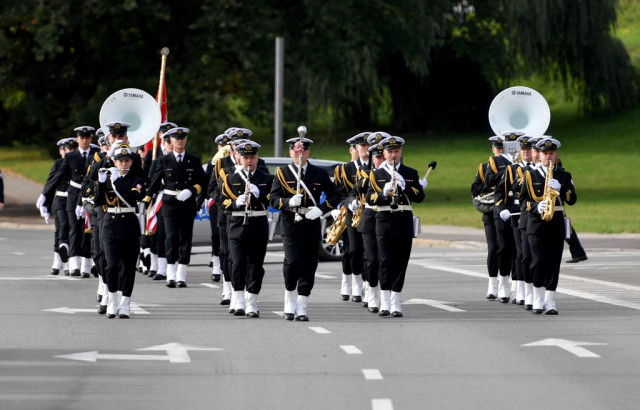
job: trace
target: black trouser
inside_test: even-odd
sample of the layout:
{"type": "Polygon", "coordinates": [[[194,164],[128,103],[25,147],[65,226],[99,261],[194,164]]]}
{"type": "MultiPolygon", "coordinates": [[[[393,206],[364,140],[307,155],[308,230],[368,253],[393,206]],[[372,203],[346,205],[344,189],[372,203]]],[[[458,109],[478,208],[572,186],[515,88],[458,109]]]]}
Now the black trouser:
{"type": "Polygon", "coordinates": [[[107,238],[103,241],[106,263],[106,282],[110,293],[114,293],[121,289],[123,296],[131,296],[135,280],[136,264],[139,251],[139,236],[137,235],[131,237],[117,240],[111,240],[107,238]]]}
{"type": "Polygon", "coordinates": [[[522,266],[522,262],[523,258],[522,253],[522,241],[521,232],[519,228],[518,228],[517,220],[513,222],[515,222],[515,226],[512,225],[511,229],[512,229],[515,248],[515,254],[514,267],[513,272],[512,279],[520,281],[524,280],[524,274],[522,266]]]}
{"type": "Polygon", "coordinates": [[[96,218],[96,223],[93,227],[93,233],[92,240],[94,247],[92,247],[92,258],[97,269],[99,275],[102,279],[105,284],[106,282],[106,261],[104,253],[103,245],[102,230],[104,222],[104,218],[96,218]]]}
{"type": "Polygon", "coordinates": [[[232,284],[235,291],[242,291],[246,289],[249,293],[256,294],[260,292],[265,272],[263,265],[266,253],[267,242],[265,241],[230,239],[229,244],[230,255],[233,260],[232,284]]]}
{"type": "Polygon", "coordinates": [[[231,282],[232,261],[229,252],[229,243],[227,225],[227,216],[222,216],[224,217],[218,218],[219,233],[220,241],[220,250],[219,255],[221,263],[221,268],[223,272],[223,277],[226,282],[231,282]]]}
{"type": "Polygon", "coordinates": [[[341,236],[343,245],[343,252],[341,261],[342,265],[342,270],[343,274],[348,275],[352,275],[352,268],[351,257],[352,255],[350,251],[349,237],[347,232],[345,228],[341,236]]]}
{"type": "Polygon", "coordinates": [[[379,268],[380,290],[390,290],[396,292],[401,292],[403,288],[406,272],[410,256],[412,245],[412,236],[408,236],[392,237],[388,235],[376,235],[377,240],[379,263],[379,268]]]}
{"type": "Polygon", "coordinates": [[[67,216],[69,224],[69,241],[70,255],[71,257],[80,256],[84,256],[82,253],[82,245],[84,233],[84,220],[82,219],[78,220],[75,211],[67,211],[67,216]]]}
{"type": "Polygon", "coordinates": [[[499,217],[493,220],[496,227],[496,237],[498,248],[496,252],[497,254],[500,276],[510,276],[514,266],[515,251],[513,231],[509,222],[502,221],[499,217]]]}
{"type": "Polygon", "coordinates": [[[490,222],[484,221],[484,227],[488,250],[487,263],[488,272],[490,277],[497,277],[499,268],[497,251],[498,249],[497,237],[495,224],[491,220],[490,222]]]}
{"type": "Polygon", "coordinates": [[[163,216],[166,234],[165,248],[167,263],[172,264],[176,263],[181,264],[188,265],[190,261],[193,234],[194,216],[191,212],[183,214],[176,213],[176,215],[168,216],[163,216]]]}
{"type": "Polygon", "coordinates": [[[351,218],[348,218],[346,230],[348,239],[349,251],[351,255],[350,259],[351,267],[350,272],[355,275],[359,275],[363,273],[363,258],[364,248],[361,233],[351,226],[351,218]]]}
{"type": "Polygon", "coordinates": [[[529,234],[527,234],[526,229],[520,229],[521,242],[522,256],[522,269],[523,279],[525,282],[530,284],[533,283],[533,277],[530,266],[532,258],[530,244],[529,234]]]}
{"type": "Polygon", "coordinates": [[[213,204],[209,209],[210,222],[211,232],[212,256],[220,256],[220,230],[218,226],[218,208],[217,204],[213,204]]]}
{"type": "Polygon", "coordinates": [[[571,234],[569,238],[564,240],[569,244],[570,252],[573,260],[574,259],[586,257],[586,253],[579,240],[577,234],[571,225],[571,234]]]}
{"type": "Polygon", "coordinates": [[[555,291],[557,287],[562,256],[564,244],[564,235],[551,235],[529,234],[532,258],[531,264],[531,268],[533,276],[533,287],[545,287],[546,290],[555,291]]]}
{"type": "MultiPolygon", "coordinates": [[[[302,240],[289,236],[283,236],[283,244],[285,257],[283,265],[283,271],[286,291],[293,291],[297,289],[299,295],[305,296],[309,296],[314,285],[316,271],[318,263],[318,250],[320,245],[320,241],[316,239],[306,239],[302,240]]],[[[317,235],[309,235],[314,237],[317,235]]]]}
{"type": "MultiPolygon", "coordinates": [[[[57,236],[57,242],[58,246],[63,243],[69,245],[69,225],[68,214],[65,209],[66,205],[66,197],[55,196],[53,207],[54,209],[54,222],[56,226],[57,236]]],[[[54,250],[57,252],[58,248],[57,246],[54,250]]]]}
{"type": "Polygon", "coordinates": [[[164,217],[157,216],[157,226],[155,234],[148,236],[149,240],[150,248],[151,252],[159,257],[164,258],[166,257],[165,246],[166,236],[166,232],[164,222],[164,217]]]}
{"type": "Polygon", "coordinates": [[[375,234],[362,233],[362,238],[364,250],[364,274],[370,285],[372,287],[378,286],[379,278],[379,265],[377,241],[375,234]]]}

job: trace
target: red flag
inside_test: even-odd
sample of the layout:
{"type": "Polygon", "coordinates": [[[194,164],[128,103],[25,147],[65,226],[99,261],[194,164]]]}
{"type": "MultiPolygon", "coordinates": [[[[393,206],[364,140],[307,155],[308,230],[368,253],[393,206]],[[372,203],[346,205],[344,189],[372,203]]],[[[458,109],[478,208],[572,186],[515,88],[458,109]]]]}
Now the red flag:
{"type": "MultiPolygon", "coordinates": [[[[167,122],[167,116],[168,108],[167,101],[166,84],[163,77],[162,86],[162,101],[159,100],[160,96],[160,86],[156,98],[161,111],[161,118],[162,118],[161,122],[167,122]]],[[[150,152],[153,148],[153,138],[147,143],[145,145],[145,152],[150,152]]],[[[158,145],[159,147],[162,141],[158,141],[158,145]]]]}

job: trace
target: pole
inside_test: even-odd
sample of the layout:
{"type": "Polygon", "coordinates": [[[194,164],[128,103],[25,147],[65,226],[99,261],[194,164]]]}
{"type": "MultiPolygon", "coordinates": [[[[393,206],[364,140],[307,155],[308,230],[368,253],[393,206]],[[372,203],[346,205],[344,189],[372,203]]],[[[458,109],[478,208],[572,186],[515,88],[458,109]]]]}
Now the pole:
{"type": "Polygon", "coordinates": [[[274,156],[278,157],[282,156],[283,140],[283,105],[284,83],[284,37],[276,37],[275,42],[275,84],[274,131],[274,156]]]}
{"type": "MultiPolygon", "coordinates": [[[[161,49],[161,66],[159,83],[159,87],[157,95],[158,95],[158,105],[162,111],[162,103],[164,96],[163,94],[164,88],[163,86],[165,77],[165,73],[167,57],[169,53],[169,48],[165,47],[161,49]]],[[[157,130],[154,138],[152,156],[152,160],[156,160],[156,156],[158,141],[157,130]]]]}

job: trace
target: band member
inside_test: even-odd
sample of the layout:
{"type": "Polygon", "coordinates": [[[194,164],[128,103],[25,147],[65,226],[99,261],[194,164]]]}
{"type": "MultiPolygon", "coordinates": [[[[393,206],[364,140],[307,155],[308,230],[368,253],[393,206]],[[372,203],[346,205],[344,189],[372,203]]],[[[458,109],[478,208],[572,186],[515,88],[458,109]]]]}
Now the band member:
{"type": "Polygon", "coordinates": [[[370,145],[369,151],[370,157],[371,170],[367,171],[363,169],[362,176],[358,181],[356,188],[358,195],[365,198],[365,205],[362,212],[361,221],[357,229],[362,235],[364,251],[364,274],[367,279],[369,286],[368,290],[365,294],[365,298],[363,306],[373,313],[378,313],[380,304],[379,289],[378,285],[379,281],[379,265],[377,241],[375,229],[376,224],[375,219],[375,213],[372,206],[366,203],[366,196],[369,186],[369,174],[381,166],[384,161],[383,151],[379,148],[378,143],[385,138],[390,137],[390,135],[384,132],[375,132],[370,135],[367,140],[370,145]]]}
{"type": "Polygon", "coordinates": [[[137,201],[142,200],[146,193],[145,188],[146,181],[142,178],[134,176],[130,170],[133,163],[133,154],[131,150],[126,144],[122,144],[114,153],[115,167],[98,169],[98,182],[95,197],[96,206],[106,206],[102,234],[106,266],[106,274],[108,289],[108,304],[106,312],[108,318],[113,318],[117,315],[121,318],[130,318],[130,302],[135,279],[135,269],[140,237],[140,227],[135,213],[137,201]],[[121,297],[117,297],[120,289],[122,293],[121,297]]]}
{"type": "Polygon", "coordinates": [[[413,222],[412,203],[420,203],[425,199],[424,188],[427,184],[427,180],[420,180],[416,170],[408,167],[401,163],[403,145],[405,141],[399,137],[389,137],[379,142],[379,147],[383,149],[385,161],[378,169],[370,173],[369,177],[370,183],[366,199],[369,204],[376,207],[376,235],[378,248],[381,297],[380,316],[402,317],[400,294],[403,288],[407,268],[412,247],[413,229],[413,222]]]}
{"type": "Polygon", "coordinates": [[[521,218],[520,213],[520,195],[521,185],[524,174],[532,160],[531,136],[520,136],[517,140],[520,145],[519,157],[520,161],[509,165],[502,174],[501,180],[495,192],[494,198],[496,203],[496,211],[501,219],[507,224],[510,218],[510,223],[513,234],[515,247],[515,261],[513,282],[515,285],[516,291],[512,303],[520,305],[525,305],[525,276],[523,262],[523,248],[522,244],[523,240],[519,227],[521,218]]]}
{"type": "Polygon", "coordinates": [[[343,271],[341,289],[341,297],[342,301],[348,301],[350,296],[353,302],[361,302],[363,291],[363,254],[364,250],[361,234],[352,225],[353,214],[360,206],[360,198],[352,194],[358,180],[361,176],[361,172],[369,169],[368,159],[369,155],[368,151],[369,145],[366,139],[370,133],[364,132],[346,140],[350,147],[350,151],[354,153],[352,161],[335,167],[334,182],[338,187],[342,202],[347,207],[346,220],[346,231],[345,251],[343,255],[343,271]]]}
{"type": "Polygon", "coordinates": [[[528,213],[527,230],[530,242],[532,257],[531,268],[533,275],[533,314],[540,314],[545,310],[547,315],[557,315],[556,300],[556,293],[567,225],[565,221],[564,204],[573,205],[577,201],[577,197],[571,174],[563,169],[554,169],[558,159],[557,149],[562,145],[558,140],[551,138],[543,138],[536,145],[540,151],[541,161],[541,166],[534,170],[526,170],[521,193],[521,200],[525,209],[528,213]],[[550,208],[553,204],[554,212],[550,214],[550,208]]]}
{"type": "Polygon", "coordinates": [[[310,145],[314,142],[306,137],[288,139],[289,154],[293,161],[287,166],[282,166],[277,168],[271,191],[270,203],[272,207],[281,211],[275,230],[282,235],[285,255],[283,270],[285,285],[284,316],[286,320],[308,321],[307,310],[309,297],[314,285],[315,273],[318,263],[318,250],[322,236],[320,216],[336,208],[340,200],[339,192],[326,171],[309,163],[310,145]],[[325,201],[320,203],[321,193],[326,195],[325,201]]]}
{"type": "Polygon", "coordinates": [[[169,129],[164,135],[171,136],[172,155],[166,155],[159,158],[153,172],[146,202],[150,201],[151,196],[163,190],[163,204],[160,212],[164,219],[166,234],[165,248],[167,259],[167,287],[171,288],[180,287],[187,287],[187,266],[190,261],[194,219],[197,212],[196,196],[201,193],[205,182],[205,175],[199,158],[185,151],[189,129],[181,127],[169,129]]]}
{"type": "Polygon", "coordinates": [[[234,316],[245,316],[253,318],[259,317],[257,301],[265,271],[263,265],[267,246],[269,229],[267,215],[267,211],[273,176],[257,169],[258,151],[260,145],[252,141],[248,141],[235,147],[236,151],[240,153],[240,167],[232,174],[223,176],[223,205],[231,210],[228,222],[229,249],[233,264],[232,280],[235,297],[234,316]],[[245,306],[245,287],[247,293],[245,306]]]}

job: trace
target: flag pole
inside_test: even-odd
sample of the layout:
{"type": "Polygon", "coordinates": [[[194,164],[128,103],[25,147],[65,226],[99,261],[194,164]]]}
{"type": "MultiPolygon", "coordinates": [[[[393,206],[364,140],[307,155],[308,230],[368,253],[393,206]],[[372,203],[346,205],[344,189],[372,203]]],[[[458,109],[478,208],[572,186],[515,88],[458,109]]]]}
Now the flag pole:
{"type": "MultiPolygon", "coordinates": [[[[162,113],[162,105],[164,97],[164,92],[165,74],[167,57],[169,53],[169,49],[166,47],[161,48],[161,68],[160,72],[159,85],[157,95],[158,104],[162,113]]],[[[158,140],[157,133],[154,139],[152,155],[152,160],[156,160],[158,140]]]]}

